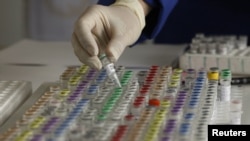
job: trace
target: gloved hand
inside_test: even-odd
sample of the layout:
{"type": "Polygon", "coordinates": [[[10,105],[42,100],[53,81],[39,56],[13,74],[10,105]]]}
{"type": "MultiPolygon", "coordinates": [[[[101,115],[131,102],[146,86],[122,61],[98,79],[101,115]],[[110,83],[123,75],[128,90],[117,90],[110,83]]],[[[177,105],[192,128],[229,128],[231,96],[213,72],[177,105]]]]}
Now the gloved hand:
{"type": "Polygon", "coordinates": [[[98,57],[100,54],[105,53],[111,62],[116,62],[126,47],[133,44],[140,36],[141,32],[145,25],[145,11],[143,6],[141,2],[143,0],[118,0],[113,4],[109,6],[94,5],[88,8],[80,17],[77,21],[75,25],[74,30],[72,37],[72,44],[75,53],[79,60],[83,63],[93,68],[97,69],[101,69],[102,65],[98,57]]]}

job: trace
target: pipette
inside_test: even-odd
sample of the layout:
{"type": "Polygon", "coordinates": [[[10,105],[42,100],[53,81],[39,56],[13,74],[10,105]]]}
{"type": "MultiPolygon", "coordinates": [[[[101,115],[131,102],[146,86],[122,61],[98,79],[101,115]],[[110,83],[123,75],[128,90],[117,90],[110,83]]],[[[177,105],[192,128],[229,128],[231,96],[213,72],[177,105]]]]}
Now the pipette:
{"type": "Polygon", "coordinates": [[[118,77],[115,70],[114,65],[113,63],[109,61],[109,60],[105,54],[103,54],[99,56],[99,58],[101,61],[103,66],[107,73],[109,78],[114,81],[117,86],[121,87],[121,85],[118,77]]]}

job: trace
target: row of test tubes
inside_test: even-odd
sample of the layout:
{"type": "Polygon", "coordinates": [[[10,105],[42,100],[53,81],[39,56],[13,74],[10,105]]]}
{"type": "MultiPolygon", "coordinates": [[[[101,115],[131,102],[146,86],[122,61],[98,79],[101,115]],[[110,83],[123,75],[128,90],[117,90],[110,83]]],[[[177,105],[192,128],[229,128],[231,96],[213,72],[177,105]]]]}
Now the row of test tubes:
{"type": "Polygon", "coordinates": [[[232,35],[217,35],[219,36],[213,35],[207,36],[201,33],[199,33],[195,35],[195,36],[192,40],[190,46],[190,53],[195,54],[210,54],[215,55],[217,54],[222,55],[226,55],[231,51],[234,49],[237,49],[242,50],[246,48],[248,44],[248,37],[243,35],[236,37],[238,36],[232,35]]]}
{"type": "Polygon", "coordinates": [[[134,107],[139,109],[133,114],[138,117],[138,121],[132,126],[128,127],[130,131],[124,136],[128,136],[125,140],[135,141],[148,140],[146,141],[162,140],[166,138],[164,132],[165,126],[164,126],[166,122],[167,116],[170,110],[171,103],[173,96],[165,92],[168,85],[171,86],[172,91],[177,91],[178,87],[180,87],[181,75],[182,70],[178,69],[174,69],[173,71],[171,67],[163,67],[161,68],[157,66],[153,66],[145,73],[142,86],[139,91],[139,95],[138,99],[135,99],[134,107]],[[145,106],[143,103],[142,105],[145,108],[138,108],[138,106],[145,100],[143,99],[148,99],[145,106]]]}
{"type": "Polygon", "coordinates": [[[220,123],[229,124],[241,124],[242,106],[242,94],[243,94],[242,90],[237,87],[238,86],[232,87],[231,84],[232,78],[232,74],[230,70],[228,69],[224,69],[219,71],[218,68],[216,70],[210,69],[212,71],[217,71],[215,72],[219,74],[219,80],[218,78],[219,83],[217,99],[216,103],[216,107],[214,111],[213,122],[211,123],[216,124],[222,124],[220,123]]]}
{"type": "MultiPolygon", "coordinates": [[[[226,107],[224,103],[218,103],[219,85],[221,81],[219,78],[220,74],[218,70],[214,68],[207,72],[203,69],[198,70],[190,69],[185,70],[174,68],[170,66],[152,66],[146,71],[141,71],[137,72],[129,70],[122,66],[117,67],[116,70],[122,86],[121,88],[117,87],[113,81],[107,78],[106,70],[96,71],[83,64],[83,66],[69,67],[60,75],[59,83],[49,87],[47,91],[24,113],[21,120],[17,121],[15,125],[0,136],[0,141],[58,141],[126,141],[207,141],[207,125],[213,123],[222,123],[222,119],[227,119],[228,122],[232,121],[232,111],[236,112],[240,111],[241,107],[231,108],[228,111],[224,110],[226,107]]],[[[236,105],[240,98],[239,93],[231,97],[236,105]]],[[[238,116],[234,113],[234,117],[238,116]]]]}
{"type": "Polygon", "coordinates": [[[0,120],[0,126],[2,126],[9,117],[15,111],[18,106],[20,106],[24,99],[25,100],[31,93],[31,83],[29,82],[23,81],[5,80],[0,80],[0,120]]]}
{"type": "Polygon", "coordinates": [[[126,99],[130,100],[133,98],[133,94],[137,89],[137,83],[132,83],[130,80],[133,76],[133,71],[124,71],[124,67],[117,67],[117,73],[121,79],[122,88],[115,88],[114,82],[108,79],[105,70],[98,72],[84,65],[79,67],[69,67],[61,74],[59,85],[51,86],[48,91],[43,94],[35,103],[35,104],[26,111],[21,120],[16,123],[15,127],[9,129],[6,133],[1,136],[1,140],[46,140],[53,139],[67,140],[71,138],[76,139],[76,137],[81,138],[84,134],[72,134],[72,131],[86,127],[86,130],[91,128],[97,123],[104,121],[118,120],[116,116],[120,114],[120,119],[122,119],[122,114],[125,115],[130,103],[125,101],[120,103],[122,95],[126,99]],[[123,93],[130,82],[131,82],[131,86],[126,97],[123,93]],[[113,112],[118,105],[117,113],[113,112]],[[80,122],[82,126],[79,128],[80,122]],[[120,112],[119,110],[123,108],[120,112]]]}

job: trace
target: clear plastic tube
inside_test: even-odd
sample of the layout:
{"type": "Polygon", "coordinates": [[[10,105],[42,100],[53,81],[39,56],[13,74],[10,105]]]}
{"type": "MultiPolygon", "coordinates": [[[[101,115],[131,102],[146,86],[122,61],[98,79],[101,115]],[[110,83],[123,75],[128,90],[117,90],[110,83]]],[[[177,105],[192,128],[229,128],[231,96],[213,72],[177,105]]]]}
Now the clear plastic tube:
{"type": "Polygon", "coordinates": [[[120,81],[116,73],[114,66],[114,64],[109,61],[105,54],[103,54],[99,57],[101,61],[105,70],[106,70],[107,74],[111,80],[113,80],[116,84],[117,86],[121,87],[120,81]]]}

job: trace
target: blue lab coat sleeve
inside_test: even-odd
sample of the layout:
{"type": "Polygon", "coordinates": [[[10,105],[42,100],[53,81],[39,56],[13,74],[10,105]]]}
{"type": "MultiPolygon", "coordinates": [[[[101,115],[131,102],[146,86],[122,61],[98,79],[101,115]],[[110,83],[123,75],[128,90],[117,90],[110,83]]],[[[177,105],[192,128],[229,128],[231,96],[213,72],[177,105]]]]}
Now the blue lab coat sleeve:
{"type": "MultiPolygon", "coordinates": [[[[142,42],[143,41],[147,39],[151,39],[157,36],[157,35],[161,30],[165,24],[166,21],[171,12],[175,6],[177,4],[178,0],[145,0],[145,2],[149,4],[154,9],[147,15],[146,20],[146,25],[144,29],[143,30],[141,35],[136,43],[142,42]]],[[[107,5],[113,4],[115,0],[99,0],[98,4],[107,5]]]]}

